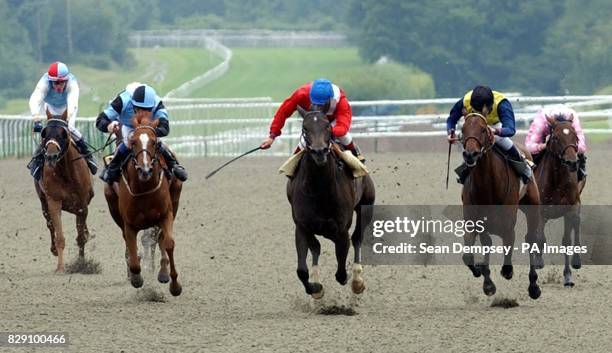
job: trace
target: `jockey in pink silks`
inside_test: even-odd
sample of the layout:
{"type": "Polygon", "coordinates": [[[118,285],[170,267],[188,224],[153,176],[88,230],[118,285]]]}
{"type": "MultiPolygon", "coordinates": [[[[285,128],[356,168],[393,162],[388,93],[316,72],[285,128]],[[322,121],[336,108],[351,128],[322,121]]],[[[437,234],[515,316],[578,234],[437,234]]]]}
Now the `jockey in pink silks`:
{"type": "Polygon", "coordinates": [[[585,137],[577,112],[571,108],[564,105],[556,105],[549,107],[545,107],[539,110],[535,116],[533,121],[530,126],[525,142],[526,147],[532,155],[536,164],[540,161],[544,153],[550,132],[550,128],[547,119],[551,118],[562,121],[563,120],[571,121],[578,138],[578,157],[579,163],[578,180],[582,180],[587,175],[586,170],[586,158],[585,153],[587,149],[585,137]]]}

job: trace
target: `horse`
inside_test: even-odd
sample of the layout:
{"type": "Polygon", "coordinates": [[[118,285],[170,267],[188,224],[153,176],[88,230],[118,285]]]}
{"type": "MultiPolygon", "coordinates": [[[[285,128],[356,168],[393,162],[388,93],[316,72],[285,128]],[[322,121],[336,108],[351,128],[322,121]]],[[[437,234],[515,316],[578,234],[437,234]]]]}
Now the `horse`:
{"type": "Polygon", "coordinates": [[[52,254],[57,257],[57,263],[56,272],[61,273],[65,270],[64,258],[65,240],[60,212],[65,211],[76,215],[77,241],[79,249],[79,257],[84,259],[85,253],[84,247],[90,237],[86,222],[88,213],[88,206],[94,195],[91,177],[86,162],[81,156],[72,141],[68,127],[66,110],[61,116],[53,115],[47,110],[47,124],[40,134],[44,151],[44,163],[41,181],[34,181],[35,188],[42,207],[43,215],[50,233],[52,254]]]}
{"type": "Polygon", "coordinates": [[[322,111],[306,111],[298,106],[298,111],[303,119],[302,135],[306,144],[305,152],[298,164],[295,174],[288,180],[286,190],[288,199],[292,209],[292,217],[295,224],[295,239],[297,255],[297,276],[304,286],[306,293],[319,300],[323,295],[323,287],[320,281],[318,262],[321,247],[316,235],[320,235],[334,242],[337,262],[335,277],[338,283],[345,285],[348,280],[346,264],[350,240],[354,249],[354,263],[352,269],[353,276],[351,286],[353,293],[360,294],[365,290],[365,283],[362,276],[363,269],[361,265],[361,246],[364,228],[372,219],[372,207],[361,207],[373,205],[375,198],[375,186],[369,175],[353,179],[352,173],[346,165],[342,170],[336,156],[331,152],[334,148],[330,122],[322,111]],[[310,282],[306,258],[309,250],[312,255],[312,282],[310,282]],[[349,231],[353,217],[353,211],[357,213],[355,229],[349,238],[349,231]]]}
{"type": "MultiPolygon", "coordinates": [[[[578,162],[577,158],[578,148],[578,138],[570,120],[559,121],[552,117],[547,119],[550,126],[550,134],[540,162],[536,167],[534,173],[538,186],[542,203],[541,220],[539,233],[545,242],[544,230],[547,220],[564,217],[564,235],[562,241],[562,246],[571,246],[571,233],[574,232],[574,245],[580,246],[580,224],[581,194],[586,182],[586,178],[579,182],[577,176],[578,162]]],[[[565,254],[564,287],[574,287],[570,266],[569,255],[565,254]]],[[[579,269],[581,265],[581,259],[579,254],[573,254],[571,265],[574,269],[579,269]]]]}
{"type": "Polygon", "coordinates": [[[120,181],[112,185],[105,184],[104,192],[112,218],[121,229],[126,246],[127,262],[132,287],[138,288],[142,287],[144,282],[141,272],[140,259],[137,253],[137,245],[136,238],[138,231],[153,227],[159,227],[161,231],[159,245],[161,255],[160,268],[157,278],[160,283],[170,283],[169,288],[170,293],[174,296],[181,295],[182,287],[179,282],[174,259],[174,253],[175,241],[173,235],[173,223],[177,214],[180,195],[182,188],[182,182],[175,178],[170,181],[165,177],[158,149],[158,142],[155,130],[160,120],[151,120],[151,111],[139,110],[132,119],[132,123],[135,129],[129,141],[132,151],[123,168],[120,181]],[[168,264],[171,270],[168,275],[168,264]]]}
{"type": "MultiPolygon", "coordinates": [[[[538,239],[539,207],[540,201],[537,186],[533,179],[527,184],[527,191],[521,200],[519,193],[520,185],[519,177],[515,175],[505,158],[492,151],[495,141],[493,133],[487,124],[485,114],[478,112],[473,112],[466,115],[464,124],[462,128],[462,137],[463,157],[466,163],[472,170],[465,182],[462,192],[463,211],[465,220],[487,219],[487,230],[479,234],[481,245],[486,246],[492,245],[490,234],[497,234],[502,238],[504,246],[509,246],[513,250],[515,239],[515,226],[519,204],[531,205],[523,209],[527,217],[527,233],[524,240],[530,244],[535,244],[538,239]]],[[[488,297],[496,293],[496,287],[490,277],[489,260],[489,254],[484,256],[484,262],[480,264],[474,264],[474,254],[464,253],[462,259],[475,277],[483,276],[483,291],[488,297]]],[[[537,282],[537,276],[535,263],[535,255],[530,253],[529,282],[528,292],[531,299],[537,299],[542,294],[537,282]]],[[[508,280],[513,277],[512,250],[504,258],[504,263],[501,269],[501,275],[508,280]]],[[[464,245],[469,246],[474,246],[476,233],[468,231],[464,237],[464,245]]]]}

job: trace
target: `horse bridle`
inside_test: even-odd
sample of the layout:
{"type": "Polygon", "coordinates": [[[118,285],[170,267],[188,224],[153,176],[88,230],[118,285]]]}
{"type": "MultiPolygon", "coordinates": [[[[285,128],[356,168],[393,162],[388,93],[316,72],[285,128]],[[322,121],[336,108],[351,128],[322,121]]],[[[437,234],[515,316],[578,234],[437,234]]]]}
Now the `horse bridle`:
{"type": "MultiPolygon", "coordinates": [[[[577,165],[577,161],[569,161],[564,158],[565,152],[570,148],[574,149],[577,154],[578,150],[577,142],[573,144],[569,144],[564,147],[561,151],[557,153],[552,154],[560,161],[562,165],[572,168],[577,165]]],[[[551,126],[549,135],[551,136],[547,144],[547,150],[553,152],[550,147],[553,143],[557,143],[561,140],[554,135],[554,127],[551,126]]],[[[560,122],[563,123],[570,123],[568,122],[560,122]]]]}
{"type": "MultiPolygon", "coordinates": [[[[159,153],[159,146],[158,148],[159,141],[155,141],[157,142],[154,145],[154,154],[151,154],[147,149],[145,145],[141,150],[136,153],[131,153],[131,158],[135,165],[138,165],[137,159],[140,154],[149,154],[149,155],[151,159],[151,165],[153,166],[160,161],[158,157],[159,153]]],[[[139,130],[144,129],[150,129],[155,135],[156,136],[155,130],[153,127],[147,126],[139,126],[134,129],[134,133],[139,130]]]]}
{"type": "Polygon", "coordinates": [[[482,142],[479,137],[473,135],[471,136],[462,136],[462,143],[461,145],[464,150],[465,148],[465,144],[471,139],[475,140],[479,144],[480,148],[479,152],[481,155],[485,153],[494,145],[490,136],[490,130],[489,130],[486,117],[479,113],[473,112],[468,114],[465,118],[465,122],[467,123],[468,118],[477,117],[481,119],[485,122],[485,126],[482,132],[487,132],[488,141],[482,142]]]}
{"type": "MultiPolygon", "coordinates": [[[[307,132],[303,125],[302,124],[302,129],[301,136],[304,140],[306,149],[310,151],[311,149],[310,142],[308,138],[307,137],[307,132]]],[[[328,130],[330,133],[331,136],[331,121],[330,123],[328,119],[327,121],[327,125],[326,130],[328,130]]],[[[331,150],[331,147],[333,142],[333,138],[330,138],[328,145],[328,149],[331,150]]],[[[314,113],[317,111],[310,111],[312,112],[307,112],[310,113],[314,113]]]]}
{"type": "Polygon", "coordinates": [[[68,125],[64,120],[58,119],[49,119],[46,127],[41,133],[44,142],[46,138],[46,129],[49,127],[58,127],[63,129],[66,133],[67,137],[65,147],[59,144],[55,138],[47,140],[44,145],[43,149],[45,153],[45,160],[53,160],[57,163],[66,155],[70,141],[70,132],[67,127],[68,125]],[[50,144],[55,145],[59,150],[59,155],[50,159],[47,155],[47,149],[50,144]]]}

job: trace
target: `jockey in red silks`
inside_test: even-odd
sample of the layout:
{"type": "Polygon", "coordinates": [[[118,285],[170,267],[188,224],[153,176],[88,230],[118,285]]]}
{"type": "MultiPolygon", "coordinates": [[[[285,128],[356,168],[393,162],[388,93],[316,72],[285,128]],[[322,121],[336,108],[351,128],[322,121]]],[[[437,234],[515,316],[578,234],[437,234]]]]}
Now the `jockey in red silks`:
{"type": "MultiPolygon", "coordinates": [[[[281,130],[285,124],[286,119],[290,117],[296,110],[298,105],[305,110],[315,110],[324,112],[330,121],[332,126],[332,131],[334,138],[363,162],[364,160],[357,146],[353,141],[349,132],[352,119],[352,113],[350,105],[344,91],[337,86],[326,79],[318,79],[312,82],[307,83],[298,88],[293,94],[284,101],[277,111],[270,126],[270,130],[268,138],[262,142],[260,148],[265,149],[270,148],[276,137],[281,136],[281,130]]],[[[302,136],[295,153],[299,152],[305,148],[305,142],[302,136]]]]}
{"type": "Polygon", "coordinates": [[[585,153],[587,149],[585,137],[577,112],[573,109],[564,105],[553,105],[555,106],[545,107],[539,110],[535,116],[530,126],[525,142],[526,147],[532,155],[535,163],[538,164],[544,154],[550,131],[549,123],[547,119],[551,118],[560,121],[571,121],[573,127],[576,132],[578,140],[577,144],[579,165],[578,172],[578,180],[582,180],[587,175],[586,170],[586,158],[585,153]]]}

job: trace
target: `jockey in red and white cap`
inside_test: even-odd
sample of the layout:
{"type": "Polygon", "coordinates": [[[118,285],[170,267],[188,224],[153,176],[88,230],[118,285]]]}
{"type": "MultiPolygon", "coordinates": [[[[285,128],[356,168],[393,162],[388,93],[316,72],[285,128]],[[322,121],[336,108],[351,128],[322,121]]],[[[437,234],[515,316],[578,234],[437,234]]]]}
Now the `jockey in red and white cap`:
{"type": "MultiPolygon", "coordinates": [[[[349,131],[351,126],[352,116],[351,107],[343,90],[326,79],[318,79],[312,82],[306,83],[293,92],[291,96],[286,99],[278,109],[270,126],[269,136],[261,144],[261,149],[268,149],[273,143],[276,137],[280,136],[286,120],[296,111],[298,106],[306,110],[319,110],[325,112],[332,125],[332,131],[334,138],[361,160],[363,161],[360,151],[353,141],[349,131]]],[[[296,149],[296,153],[305,148],[305,142],[302,137],[298,146],[296,149]]]]}
{"type": "Polygon", "coordinates": [[[547,119],[551,118],[553,119],[571,121],[573,127],[576,133],[578,139],[577,144],[579,167],[578,179],[581,180],[586,176],[586,158],[585,153],[587,149],[585,136],[583,132],[578,114],[575,110],[565,105],[552,105],[554,106],[544,107],[537,112],[531,124],[525,141],[525,145],[533,157],[535,163],[540,161],[546,146],[547,139],[550,133],[549,123],[547,119]]]}
{"type": "MultiPolygon", "coordinates": [[[[58,61],[52,63],[49,67],[47,72],[41,77],[30,97],[29,103],[30,111],[33,117],[34,123],[34,132],[40,132],[42,129],[41,119],[46,116],[46,110],[55,116],[61,116],[65,111],[67,114],[67,119],[68,127],[76,146],[85,159],[92,174],[96,174],[97,170],[97,165],[95,160],[81,134],[75,125],[78,108],[79,88],[76,77],[70,73],[67,65],[58,61]]],[[[38,180],[42,169],[42,150],[38,148],[32,160],[28,165],[33,176],[38,180]]]]}

